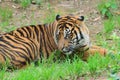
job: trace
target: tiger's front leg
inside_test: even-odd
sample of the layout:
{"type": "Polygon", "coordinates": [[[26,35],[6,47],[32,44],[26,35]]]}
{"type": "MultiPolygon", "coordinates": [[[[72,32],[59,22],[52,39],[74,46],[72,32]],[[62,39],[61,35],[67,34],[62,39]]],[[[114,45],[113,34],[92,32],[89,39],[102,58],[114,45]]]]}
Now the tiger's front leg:
{"type": "Polygon", "coordinates": [[[92,45],[87,51],[83,52],[82,60],[83,58],[83,60],[87,60],[90,55],[93,55],[97,53],[103,56],[105,56],[107,52],[108,51],[104,48],[98,46],[92,45]]]}

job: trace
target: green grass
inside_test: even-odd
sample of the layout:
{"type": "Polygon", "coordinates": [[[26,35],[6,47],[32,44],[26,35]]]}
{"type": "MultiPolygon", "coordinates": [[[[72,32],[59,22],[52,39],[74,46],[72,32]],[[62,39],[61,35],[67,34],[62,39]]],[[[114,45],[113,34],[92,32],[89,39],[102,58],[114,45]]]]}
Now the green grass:
{"type": "Polygon", "coordinates": [[[18,27],[12,26],[9,25],[9,21],[4,21],[6,22],[0,22],[0,31],[5,32],[9,32],[16,29],[18,27]]]}
{"type": "Polygon", "coordinates": [[[43,22],[44,23],[50,23],[54,21],[55,21],[56,14],[57,13],[53,12],[50,14],[49,12],[43,22]]]}
{"type": "Polygon", "coordinates": [[[3,8],[4,7],[0,7],[0,31],[4,32],[8,32],[15,29],[15,27],[13,26],[10,27],[9,24],[9,22],[12,17],[13,11],[7,7],[3,8]],[[8,28],[8,26],[9,26],[9,27],[8,28]]]}
{"type": "Polygon", "coordinates": [[[114,36],[115,38],[115,35],[116,35],[117,38],[118,33],[117,36],[116,33],[116,32],[113,31],[118,30],[120,29],[120,16],[118,15],[116,15],[114,16],[109,19],[107,19],[103,20],[103,23],[104,25],[102,34],[107,35],[103,37],[105,37],[109,39],[110,39],[110,36],[114,36]]]}
{"type": "Polygon", "coordinates": [[[12,10],[11,10],[8,8],[7,7],[5,8],[0,7],[0,20],[3,21],[7,21],[11,18],[13,13],[12,10]]]}
{"type": "Polygon", "coordinates": [[[35,0],[35,1],[37,5],[41,5],[43,2],[43,0],[35,0]]]}
{"type": "Polygon", "coordinates": [[[118,6],[116,0],[101,0],[101,3],[98,4],[98,9],[103,16],[109,18],[111,18],[114,14],[113,15],[114,10],[118,8],[118,6]]]}
{"type": "Polygon", "coordinates": [[[105,20],[104,23],[104,31],[105,33],[109,33],[113,31],[115,26],[115,24],[114,20],[108,19],[110,20],[105,20]]]}
{"type": "Polygon", "coordinates": [[[118,15],[114,17],[116,18],[115,19],[113,19],[117,21],[116,25],[117,23],[117,27],[118,25],[120,29],[120,15],[118,15]]]}
{"type": "Polygon", "coordinates": [[[56,13],[52,8],[50,4],[48,2],[47,6],[48,10],[48,13],[46,13],[46,16],[44,20],[43,19],[43,23],[50,23],[56,20],[55,19],[55,18],[57,14],[56,13]]]}
{"type": "MultiPolygon", "coordinates": [[[[36,67],[32,64],[28,67],[25,69],[18,70],[11,72],[5,72],[4,70],[0,72],[0,78],[3,80],[58,80],[62,79],[61,80],[65,79],[69,80],[70,79],[75,80],[76,78],[82,76],[83,74],[85,78],[90,77],[90,75],[94,77],[96,77],[102,75],[103,75],[102,72],[106,72],[106,74],[118,73],[120,71],[120,67],[119,66],[118,61],[120,61],[120,55],[115,55],[114,58],[110,55],[108,55],[105,57],[101,56],[97,54],[94,56],[92,56],[90,57],[88,62],[85,62],[81,60],[81,59],[77,57],[76,59],[76,57],[71,61],[70,59],[66,59],[65,61],[50,63],[44,62],[46,63],[40,63],[39,66],[36,67]]],[[[108,74],[108,79],[113,77],[110,77],[108,74]]]]}
{"type": "Polygon", "coordinates": [[[21,7],[25,9],[26,8],[31,4],[31,0],[21,0],[20,3],[20,5],[23,6],[21,7]]]}

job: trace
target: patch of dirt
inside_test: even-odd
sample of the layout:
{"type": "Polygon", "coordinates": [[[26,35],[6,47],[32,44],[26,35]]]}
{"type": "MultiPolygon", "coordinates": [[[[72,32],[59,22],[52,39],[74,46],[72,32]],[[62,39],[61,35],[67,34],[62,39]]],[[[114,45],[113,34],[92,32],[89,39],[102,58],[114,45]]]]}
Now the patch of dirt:
{"type": "MultiPolygon", "coordinates": [[[[90,31],[90,35],[93,41],[95,39],[95,35],[101,31],[103,27],[102,20],[100,15],[97,9],[97,4],[101,1],[99,0],[62,0],[60,1],[54,1],[56,2],[52,1],[50,3],[51,7],[55,10],[56,13],[60,13],[59,12],[63,15],[65,14],[69,14],[84,15],[86,19],[85,19],[86,21],[85,22],[88,27],[90,31]]],[[[41,7],[39,9],[38,5],[32,4],[27,8],[26,9],[22,9],[20,4],[17,4],[15,3],[11,0],[5,0],[0,2],[0,7],[6,7],[10,8],[13,12],[13,16],[11,20],[10,21],[10,25],[7,27],[13,26],[20,27],[26,25],[34,24],[38,24],[42,22],[45,17],[46,19],[47,12],[48,14],[48,9],[49,7],[47,3],[43,3],[41,7]]]]}

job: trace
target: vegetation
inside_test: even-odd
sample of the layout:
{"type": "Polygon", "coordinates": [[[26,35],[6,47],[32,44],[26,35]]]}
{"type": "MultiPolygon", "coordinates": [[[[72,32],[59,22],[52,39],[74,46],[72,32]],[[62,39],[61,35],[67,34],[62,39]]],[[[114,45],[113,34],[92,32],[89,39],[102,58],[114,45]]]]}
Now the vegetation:
{"type": "Polygon", "coordinates": [[[110,20],[105,20],[104,23],[104,32],[106,33],[110,33],[112,30],[113,32],[113,30],[115,26],[115,24],[113,20],[109,19],[110,20]],[[109,26],[109,27],[108,28],[108,26],[109,26]]]}
{"type": "Polygon", "coordinates": [[[118,25],[119,27],[120,25],[120,15],[115,14],[115,11],[116,13],[118,9],[118,5],[116,0],[102,0],[101,3],[98,4],[98,9],[104,18],[108,18],[104,20],[103,21],[104,27],[103,34],[104,32],[106,36],[107,35],[108,38],[109,36],[110,35],[115,33],[113,32],[115,29],[119,29],[118,25]]]}
{"type": "Polygon", "coordinates": [[[43,22],[44,23],[50,23],[54,21],[56,16],[56,13],[52,8],[51,6],[48,2],[47,6],[49,11],[47,11],[49,12],[45,14],[47,15],[43,22]]]}
{"type": "Polygon", "coordinates": [[[114,0],[102,0],[102,1],[98,6],[98,8],[101,13],[104,17],[110,18],[114,15],[113,11],[115,8],[116,10],[118,6],[117,5],[116,1],[114,0]]]}
{"type": "Polygon", "coordinates": [[[21,0],[20,3],[23,8],[24,8],[28,7],[31,3],[31,0],[21,0]]]}
{"type": "Polygon", "coordinates": [[[12,12],[13,14],[12,10],[11,10],[8,8],[7,7],[5,8],[0,7],[0,20],[3,21],[8,21],[12,16],[12,12]]]}
{"type": "Polygon", "coordinates": [[[22,8],[26,9],[31,3],[36,4],[40,6],[43,2],[43,0],[13,0],[14,2],[20,4],[22,8]]]}
{"type": "MultiPolygon", "coordinates": [[[[47,61],[45,60],[37,66],[34,66],[33,62],[29,67],[25,68],[27,69],[16,70],[12,72],[5,72],[6,68],[3,68],[3,70],[0,70],[0,80],[66,80],[78,80],[82,77],[86,78],[85,79],[85,80],[89,80],[91,77],[96,78],[100,76],[105,76],[109,80],[118,80],[119,78],[120,77],[116,74],[120,73],[120,38],[116,32],[113,30],[120,29],[120,15],[116,15],[110,10],[112,9],[113,11],[117,9],[117,5],[115,0],[102,0],[102,2],[98,4],[98,9],[102,15],[103,17],[107,16],[108,18],[103,20],[104,27],[103,32],[100,33],[102,34],[98,34],[96,40],[97,38],[96,44],[100,45],[108,49],[108,54],[104,57],[97,54],[93,56],[90,56],[87,62],[83,61],[77,56],[76,56],[72,59],[67,58],[67,59],[59,61],[53,62],[53,57],[50,57],[47,61]]],[[[7,26],[10,24],[9,21],[11,19],[13,12],[8,8],[3,9],[3,8],[0,7],[0,20],[1,18],[0,28],[3,32],[7,32],[12,30],[16,28],[15,26],[9,27],[7,26]],[[8,13],[10,14],[7,14],[8,13]]],[[[52,8],[50,4],[48,4],[47,7],[49,12],[48,12],[46,17],[43,21],[43,23],[49,23],[54,21],[55,17],[56,14],[60,12],[55,12],[52,8]]],[[[19,2],[23,8],[25,8],[29,6],[31,2],[31,0],[22,0],[19,2]]],[[[13,0],[16,1],[20,1],[18,0],[13,0]]],[[[38,1],[40,0],[35,0],[38,1]]],[[[42,2],[37,2],[40,3],[42,2]]]]}
{"type": "Polygon", "coordinates": [[[85,78],[90,77],[90,75],[94,77],[98,77],[100,75],[104,75],[104,71],[108,73],[110,75],[106,76],[108,77],[108,79],[114,78],[115,79],[117,78],[117,74],[116,76],[115,73],[118,73],[120,69],[118,62],[120,61],[120,55],[114,55],[116,56],[108,55],[105,57],[101,56],[97,54],[95,56],[91,56],[88,61],[87,63],[83,61],[78,57],[74,57],[74,59],[73,60],[69,59],[67,59],[64,61],[57,62],[57,61],[53,63],[52,61],[40,63],[38,67],[35,67],[33,64],[25,69],[20,69],[22,70],[15,71],[11,73],[12,72],[5,72],[3,69],[0,73],[0,78],[3,80],[31,80],[29,79],[36,80],[52,80],[69,79],[67,80],[71,79],[75,79],[80,78],[78,77],[84,75],[85,78]],[[115,75],[116,77],[112,77],[111,75],[115,75]]]}
{"type": "Polygon", "coordinates": [[[2,32],[8,32],[15,29],[16,27],[15,26],[7,27],[9,24],[9,22],[13,15],[13,11],[7,7],[4,8],[0,7],[0,30],[2,30],[2,32]]]}

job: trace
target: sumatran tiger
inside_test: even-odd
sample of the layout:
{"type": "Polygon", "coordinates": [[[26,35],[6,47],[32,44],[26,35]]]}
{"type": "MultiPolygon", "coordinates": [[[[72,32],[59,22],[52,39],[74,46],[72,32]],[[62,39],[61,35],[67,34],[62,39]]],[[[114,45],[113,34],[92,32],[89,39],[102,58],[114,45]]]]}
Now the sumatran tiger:
{"type": "MultiPolygon", "coordinates": [[[[10,65],[18,69],[23,67],[28,64],[32,62],[40,60],[43,58],[47,58],[51,55],[53,51],[58,50],[62,51],[61,52],[61,54],[69,55],[76,54],[73,52],[78,51],[84,51],[88,56],[89,52],[93,54],[97,51],[101,53],[99,54],[103,54],[106,53],[105,50],[99,47],[91,46],[90,38],[89,35],[89,31],[84,22],[84,16],[80,16],[68,15],[64,16],[56,15],[56,18],[54,22],[53,23],[36,25],[25,26],[17,29],[8,33],[3,34],[0,38],[0,63],[5,64],[7,60],[8,61],[10,65]]],[[[86,58],[86,55],[85,56],[86,58]]]]}

